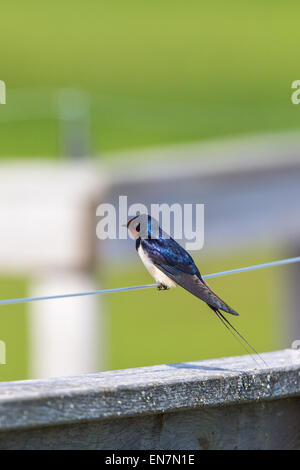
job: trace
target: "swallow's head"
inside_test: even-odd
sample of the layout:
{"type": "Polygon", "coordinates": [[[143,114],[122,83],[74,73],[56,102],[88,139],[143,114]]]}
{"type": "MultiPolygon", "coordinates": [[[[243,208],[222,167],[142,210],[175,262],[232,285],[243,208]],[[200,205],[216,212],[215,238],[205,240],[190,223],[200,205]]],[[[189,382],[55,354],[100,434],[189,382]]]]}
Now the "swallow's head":
{"type": "Polygon", "coordinates": [[[139,238],[140,234],[140,215],[137,215],[129,220],[127,224],[127,227],[129,231],[130,231],[134,238],[135,239],[139,238]]]}
{"type": "Polygon", "coordinates": [[[128,221],[127,226],[134,238],[135,239],[140,238],[144,239],[151,238],[158,238],[158,234],[161,229],[159,227],[158,222],[149,215],[145,214],[141,214],[132,218],[128,221]]]}

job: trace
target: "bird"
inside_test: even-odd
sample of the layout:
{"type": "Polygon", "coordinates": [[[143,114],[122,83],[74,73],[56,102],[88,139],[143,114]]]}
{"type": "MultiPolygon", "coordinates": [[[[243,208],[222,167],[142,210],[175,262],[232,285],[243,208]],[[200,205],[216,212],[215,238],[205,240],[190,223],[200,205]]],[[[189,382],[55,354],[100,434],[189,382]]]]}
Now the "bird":
{"type": "Polygon", "coordinates": [[[168,234],[162,230],[157,220],[147,214],[139,214],[129,219],[127,227],[135,240],[137,251],[141,260],[150,274],[155,280],[158,285],[158,290],[167,290],[172,287],[180,286],[190,293],[206,303],[223,324],[240,343],[239,337],[244,342],[242,345],[248,352],[247,346],[256,354],[260,357],[257,352],[237,329],[232,324],[222,312],[236,316],[240,315],[219,297],[209,286],[205,281],[190,254],[176,241],[168,234]]]}

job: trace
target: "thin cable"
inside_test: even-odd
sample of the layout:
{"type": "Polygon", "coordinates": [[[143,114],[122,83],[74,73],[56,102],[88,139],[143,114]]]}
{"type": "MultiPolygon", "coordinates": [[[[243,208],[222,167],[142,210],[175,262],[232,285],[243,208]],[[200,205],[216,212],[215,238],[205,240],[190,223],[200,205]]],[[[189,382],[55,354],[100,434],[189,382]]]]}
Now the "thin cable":
{"type": "Polygon", "coordinates": [[[158,286],[158,284],[148,284],[150,285],[145,285],[125,287],[99,290],[83,292],[77,293],[52,295],[48,296],[32,297],[21,298],[4,300],[0,300],[0,305],[13,304],[44,300],[57,299],[85,296],[91,295],[111,293],[142,289],[153,288],[158,286]]]}
{"type": "Polygon", "coordinates": [[[229,270],[217,273],[210,274],[203,276],[202,277],[207,279],[227,275],[238,273],[255,270],[274,266],[290,264],[300,262],[300,256],[298,257],[290,258],[276,261],[262,264],[254,265],[246,267],[229,270]]]}
{"type": "MultiPolygon", "coordinates": [[[[76,297],[100,294],[104,294],[137,290],[143,289],[154,288],[158,286],[158,284],[149,284],[147,285],[143,285],[99,290],[76,293],[66,294],[51,295],[47,296],[33,297],[18,298],[14,299],[0,300],[0,305],[5,305],[14,304],[37,301],[54,299],[58,299],[76,297]]],[[[295,263],[300,261],[300,256],[298,257],[290,258],[267,263],[261,264],[230,270],[209,274],[202,276],[205,280],[206,279],[223,276],[238,273],[260,269],[270,267],[295,263]]]]}

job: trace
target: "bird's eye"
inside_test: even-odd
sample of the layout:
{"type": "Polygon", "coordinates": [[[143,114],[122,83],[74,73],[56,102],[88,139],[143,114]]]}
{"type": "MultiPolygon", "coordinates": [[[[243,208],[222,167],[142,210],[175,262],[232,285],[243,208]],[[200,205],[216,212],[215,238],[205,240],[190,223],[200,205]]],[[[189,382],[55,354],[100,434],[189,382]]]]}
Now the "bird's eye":
{"type": "Polygon", "coordinates": [[[136,227],[136,231],[139,232],[140,232],[140,222],[136,227]]]}

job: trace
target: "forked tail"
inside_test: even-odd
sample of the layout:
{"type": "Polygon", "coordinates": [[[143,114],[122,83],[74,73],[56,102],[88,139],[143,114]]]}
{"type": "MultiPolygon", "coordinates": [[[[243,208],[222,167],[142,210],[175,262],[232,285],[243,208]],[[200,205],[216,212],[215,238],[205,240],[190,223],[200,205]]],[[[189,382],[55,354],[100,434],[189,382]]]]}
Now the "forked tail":
{"type": "MultiPolygon", "coordinates": [[[[262,357],[254,348],[245,338],[230,322],[219,310],[209,305],[209,306],[214,312],[222,323],[239,343],[248,354],[252,352],[259,357],[259,359],[263,362],[266,367],[269,367],[265,360],[262,357]],[[239,336],[243,341],[244,342],[240,341],[239,336]],[[250,352],[248,348],[250,348],[250,352]]],[[[254,361],[259,365],[258,361],[256,359],[254,355],[253,357],[254,361]]]]}

